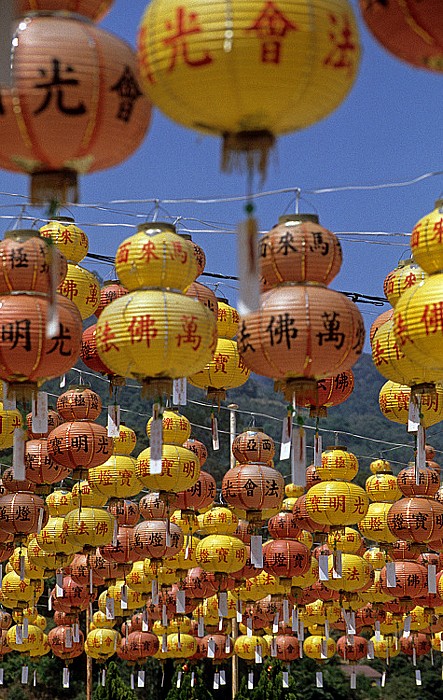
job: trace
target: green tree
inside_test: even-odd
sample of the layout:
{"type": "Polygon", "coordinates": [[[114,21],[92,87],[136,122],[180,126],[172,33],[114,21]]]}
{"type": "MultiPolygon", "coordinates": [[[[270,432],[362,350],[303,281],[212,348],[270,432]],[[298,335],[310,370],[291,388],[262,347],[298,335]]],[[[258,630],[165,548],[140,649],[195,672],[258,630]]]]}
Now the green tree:
{"type": "Polygon", "coordinates": [[[95,690],[93,696],[95,700],[137,700],[137,695],[121,677],[121,670],[115,662],[111,661],[107,669],[106,676],[106,681],[104,686],[98,686],[95,690]]]}

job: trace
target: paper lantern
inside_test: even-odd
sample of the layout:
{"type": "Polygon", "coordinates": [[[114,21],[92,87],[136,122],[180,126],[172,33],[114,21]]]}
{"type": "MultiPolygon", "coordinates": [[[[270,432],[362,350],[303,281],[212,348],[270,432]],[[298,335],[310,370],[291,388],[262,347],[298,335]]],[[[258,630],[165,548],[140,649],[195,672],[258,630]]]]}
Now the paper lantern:
{"type": "Polygon", "coordinates": [[[380,577],[381,587],[384,592],[401,599],[411,599],[418,598],[427,593],[427,570],[425,566],[414,561],[394,561],[395,573],[395,586],[387,586],[387,574],[386,567],[383,567],[380,572],[380,577]]]}
{"type": "Polygon", "coordinates": [[[25,445],[25,467],[26,478],[33,483],[40,485],[52,484],[61,481],[69,475],[70,469],[56,463],[51,457],[48,452],[47,441],[46,437],[36,440],[28,440],[25,445]]]}
{"type": "Polygon", "coordinates": [[[391,636],[378,635],[371,637],[369,641],[372,643],[374,651],[374,656],[385,661],[398,656],[401,650],[400,645],[394,635],[391,636]]]}
{"type": "Polygon", "coordinates": [[[15,538],[19,539],[26,535],[37,532],[39,524],[44,525],[47,519],[47,511],[44,501],[38,496],[32,493],[26,492],[19,492],[15,493],[8,493],[0,497],[0,526],[2,530],[14,535],[15,538]]]}
{"type": "Polygon", "coordinates": [[[6,634],[6,638],[7,644],[10,649],[24,653],[29,653],[39,648],[43,641],[43,631],[36,625],[30,624],[32,625],[28,625],[28,635],[25,639],[22,635],[17,634],[17,625],[10,627],[6,634]],[[21,639],[21,643],[17,643],[17,638],[21,639]]]}
{"type": "Polygon", "coordinates": [[[40,227],[39,232],[42,237],[47,239],[51,239],[57,248],[70,263],[78,263],[88,254],[89,242],[86,233],[76,225],[73,217],[52,217],[47,223],[40,227]]]}
{"type": "Polygon", "coordinates": [[[429,653],[431,649],[431,642],[427,635],[422,633],[414,634],[407,638],[401,638],[400,643],[401,651],[408,656],[423,656],[429,653]]]}
{"type": "Polygon", "coordinates": [[[284,479],[281,473],[272,467],[261,464],[245,463],[228,470],[223,478],[222,485],[222,495],[224,499],[230,506],[245,509],[247,513],[247,519],[260,518],[260,512],[265,509],[272,508],[280,508],[284,494],[284,479]]]}
{"type": "Polygon", "coordinates": [[[316,467],[317,473],[322,481],[329,480],[340,480],[351,481],[356,475],[358,471],[358,461],[354,454],[348,452],[346,447],[336,445],[328,448],[322,453],[321,465],[316,467]]]}
{"type": "Polygon", "coordinates": [[[183,545],[183,534],[180,528],[173,523],[169,523],[169,529],[167,522],[162,520],[141,521],[134,529],[133,538],[133,547],[136,554],[143,558],[148,557],[152,559],[159,560],[178,553],[181,549],[183,545]]]}
{"type": "Polygon", "coordinates": [[[22,419],[20,413],[17,409],[5,410],[2,402],[0,402],[0,449],[8,449],[13,446],[14,438],[14,432],[16,428],[20,428],[22,425],[22,419]]]}
{"type": "Polygon", "coordinates": [[[192,510],[197,511],[211,506],[216,496],[216,481],[212,475],[204,471],[200,471],[199,478],[191,487],[184,491],[178,492],[174,507],[183,510],[192,510]]]}
{"type": "Polygon", "coordinates": [[[421,497],[412,497],[408,498],[404,498],[391,505],[388,515],[388,526],[397,539],[414,541],[420,543],[434,540],[441,536],[443,524],[443,504],[432,499],[421,497]]]}
{"type": "Polygon", "coordinates": [[[268,655],[269,651],[268,645],[264,637],[259,635],[241,635],[234,641],[234,652],[238,657],[247,661],[255,661],[257,649],[260,651],[262,656],[268,655]]]}
{"type": "Polygon", "coordinates": [[[32,579],[26,578],[22,579],[21,576],[14,571],[11,571],[3,576],[2,587],[2,605],[9,608],[25,608],[29,603],[37,601],[44,589],[44,581],[40,579],[32,579]]]}
{"type": "Polygon", "coordinates": [[[340,404],[347,400],[353,391],[354,387],[354,376],[352,370],[346,370],[334,376],[318,380],[317,385],[315,390],[307,393],[298,399],[298,405],[310,409],[310,417],[325,417],[327,414],[327,409],[340,404]]]}
{"type": "Polygon", "coordinates": [[[219,573],[231,573],[239,570],[244,566],[246,558],[246,547],[243,542],[237,538],[229,535],[209,535],[203,538],[198,545],[196,551],[196,559],[199,566],[208,571],[219,573]]]}
{"type": "Polygon", "coordinates": [[[13,90],[2,90],[2,105],[0,165],[6,169],[32,173],[31,195],[35,204],[55,199],[59,201],[77,201],[77,173],[86,173],[116,165],[132,153],[144,137],[150,118],[149,103],[140,90],[133,52],[129,46],[116,37],[77,16],[45,15],[30,16],[16,28],[18,41],[12,62],[13,90]],[[46,45],[51,45],[51,56],[45,50],[46,45]]]}
{"type": "Polygon", "coordinates": [[[303,544],[295,540],[287,539],[277,539],[266,542],[263,548],[263,567],[265,571],[281,578],[290,578],[303,575],[310,569],[311,560],[309,549],[303,544]]]}
{"type": "Polygon", "coordinates": [[[397,478],[399,487],[403,495],[407,497],[420,496],[424,496],[431,498],[435,496],[440,486],[440,480],[437,472],[426,467],[416,470],[415,463],[411,463],[408,467],[400,471],[397,478]]]}
{"type": "Polygon", "coordinates": [[[344,553],[351,554],[358,554],[362,546],[363,542],[361,535],[357,530],[349,527],[345,527],[342,529],[335,529],[330,532],[327,537],[327,544],[333,551],[338,550],[344,553]]]}
{"type": "Polygon", "coordinates": [[[152,100],[166,115],[185,126],[214,135],[224,136],[224,166],[228,167],[230,154],[243,153],[246,162],[255,163],[264,169],[268,152],[278,135],[306,127],[324,117],[341,103],[353,83],[359,60],[357,28],[350,5],[346,2],[321,4],[307,0],[302,0],[295,6],[264,6],[260,3],[252,3],[245,12],[241,4],[234,3],[230,16],[229,35],[226,35],[226,7],[212,8],[202,2],[190,8],[178,8],[164,0],[158,0],[147,7],[138,35],[138,56],[144,88],[152,100]],[[184,30],[186,34],[185,51],[177,52],[177,32],[181,42],[184,30]],[[213,111],[214,103],[220,105],[215,116],[213,111]],[[283,113],[276,105],[287,105],[283,113]],[[313,76],[308,81],[301,78],[306,75],[313,76]],[[260,88],[266,84],[265,95],[260,88]]]}
{"type": "Polygon", "coordinates": [[[80,385],[71,387],[57,398],[56,408],[59,414],[65,421],[87,420],[92,421],[96,420],[100,415],[102,408],[102,402],[99,395],[84,385],[80,385]]]}
{"type": "Polygon", "coordinates": [[[67,660],[75,658],[83,653],[84,649],[84,636],[81,630],[78,631],[78,637],[76,641],[73,640],[72,627],[68,625],[60,625],[53,628],[48,634],[48,642],[54,655],[64,660],[67,660]]]}
{"type": "Polygon", "coordinates": [[[237,461],[242,464],[249,462],[262,463],[268,465],[272,465],[272,461],[275,454],[275,445],[273,440],[261,430],[257,429],[248,429],[235,437],[232,446],[232,452],[237,461]]]}
{"type": "Polygon", "coordinates": [[[443,274],[436,273],[431,275],[420,284],[405,292],[399,300],[394,311],[393,322],[394,331],[397,342],[402,351],[411,362],[421,364],[433,373],[434,381],[440,381],[443,370],[443,361],[439,349],[443,322],[439,313],[441,302],[443,286],[443,274]]]}
{"type": "Polygon", "coordinates": [[[412,259],[401,260],[395,269],[386,276],[383,287],[385,295],[392,307],[395,307],[398,300],[402,294],[413,286],[420,283],[427,275],[412,259]]]}
{"type": "Polygon", "coordinates": [[[67,568],[69,566],[74,555],[56,551],[49,551],[41,547],[36,538],[32,538],[28,542],[27,550],[30,563],[44,571],[43,578],[47,578],[55,573],[57,569],[67,568]]]}
{"type": "MultiPolygon", "coordinates": [[[[177,445],[182,445],[187,441],[190,436],[191,430],[190,420],[176,410],[165,409],[161,417],[162,421],[163,442],[166,444],[177,445]]],[[[151,435],[151,427],[153,418],[150,418],[145,429],[149,438],[151,435]]]]}
{"type": "Polygon", "coordinates": [[[378,328],[386,322],[392,319],[394,311],[390,308],[379,315],[372,324],[370,330],[370,342],[372,347],[372,342],[376,332],[377,332],[378,328]]]}
{"type": "Polygon", "coordinates": [[[98,319],[104,308],[116,299],[126,295],[129,291],[117,280],[109,280],[104,282],[103,286],[100,292],[100,297],[98,306],[94,313],[98,319]]]}
{"type": "Polygon", "coordinates": [[[97,490],[108,498],[115,498],[122,499],[137,495],[142,490],[142,484],[136,475],[136,460],[130,456],[113,454],[104,463],[94,468],[88,470],[88,482],[91,484],[92,488],[97,490]]]}
{"type": "Polygon", "coordinates": [[[415,66],[433,71],[441,72],[443,68],[443,53],[442,8],[439,0],[394,0],[388,3],[365,0],[360,0],[360,5],[363,17],[369,29],[382,46],[392,54],[406,62],[415,66]]]}
{"type": "Polygon", "coordinates": [[[58,426],[62,421],[61,417],[54,409],[48,408],[47,415],[48,426],[48,430],[44,433],[37,433],[32,430],[32,413],[27,413],[27,432],[29,440],[45,438],[51,430],[58,426]]]}
{"type": "Polygon", "coordinates": [[[268,522],[268,529],[270,536],[274,539],[297,539],[301,533],[301,529],[294,514],[291,512],[280,512],[280,513],[270,518],[268,522]]]}
{"type": "Polygon", "coordinates": [[[0,295],[8,294],[14,291],[26,290],[32,292],[44,294],[50,292],[52,281],[52,275],[54,275],[54,282],[57,286],[65,278],[67,271],[67,265],[65,257],[57,250],[48,245],[38,234],[34,229],[21,229],[6,232],[0,244],[0,257],[1,261],[0,274],[0,295]]]}
{"type": "Polygon", "coordinates": [[[200,469],[196,456],[193,452],[177,445],[163,444],[162,451],[162,465],[160,474],[152,474],[150,466],[150,448],[143,450],[137,458],[136,475],[142,484],[153,491],[174,492],[182,491],[191,487],[198,480],[200,469]]]}
{"type": "Polygon", "coordinates": [[[318,635],[311,635],[306,638],[303,643],[303,653],[311,659],[318,660],[330,658],[336,653],[336,643],[332,638],[318,635]]]}
{"type": "Polygon", "coordinates": [[[384,471],[380,471],[375,473],[368,478],[365,483],[365,489],[371,501],[378,502],[392,503],[401,498],[401,492],[398,485],[398,481],[397,477],[393,475],[390,466],[384,471]]]}
{"type": "Polygon", "coordinates": [[[360,532],[365,538],[371,541],[383,543],[394,543],[397,539],[396,535],[392,532],[388,525],[388,516],[391,506],[391,502],[376,501],[369,504],[367,512],[365,516],[358,524],[360,532]]]}
{"type": "Polygon", "coordinates": [[[79,548],[85,547],[91,549],[107,544],[113,539],[114,519],[112,515],[106,511],[100,508],[82,507],[81,509],[70,511],[65,517],[65,529],[67,542],[79,548]]]}
{"type": "MultiPolygon", "coordinates": [[[[125,649],[129,652],[128,659],[129,661],[133,661],[140,665],[144,664],[147,658],[156,654],[159,649],[159,640],[157,636],[151,632],[137,630],[133,630],[127,637],[122,639],[120,649],[125,649]]],[[[116,652],[120,655],[119,650],[116,652]]]]}
{"type": "Polygon", "coordinates": [[[218,309],[218,303],[217,298],[214,291],[209,288],[200,282],[194,281],[187,288],[185,292],[186,296],[196,299],[201,302],[211,310],[217,317],[218,309]]]}
{"type": "Polygon", "coordinates": [[[239,520],[237,516],[229,508],[221,506],[214,506],[199,517],[200,525],[200,533],[207,535],[217,534],[222,532],[225,534],[233,534],[237,528],[239,520]]]}
{"type": "Polygon", "coordinates": [[[183,447],[190,450],[195,453],[199,461],[201,469],[203,467],[206,461],[208,456],[208,452],[206,446],[202,442],[191,437],[183,443],[183,447]]]}
{"type": "Polygon", "coordinates": [[[342,556],[342,573],[341,578],[334,578],[333,573],[335,567],[334,556],[330,555],[328,558],[329,580],[323,582],[326,588],[338,591],[349,592],[353,592],[361,590],[368,586],[372,579],[373,570],[371,564],[361,556],[345,553],[342,556]]]}
{"type": "Polygon", "coordinates": [[[297,499],[293,507],[293,512],[298,526],[309,533],[320,532],[329,532],[329,524],[320,524],[309,516],[306,504],[306,493],[297,499]]]}
{"type": "Polygon", "coordinates": [[[63,591],[62,595],[57,595],[57,590],[54,588],[51,593],[52,603],[54,609],[63,612],[78,614],[80,611],[85,610],[96,597],[96,591],[90,592],[89,586],[81,586],[77,583],[69,576],[64,576],[60,587],[63,591]]]}
{"type": "Polygon", "coordinates": [[[114,0],[22,0],[18,0],[18,14],[22,15],[29,12],[44,11],[61,11],[74,12],[88,17],[93,20],[98,21],[108,12],[114,0]]]}
{"type": "Polygon", "coordinates": [[[189,384],[205,390],[208,398],[219,400],[224,400],[229,389],[237,388],[241,386],[248,380],[250,373],[238,351],[237,342],[233,340],[219,337],[217,343],[212,360],[199,372],[189,377],[189,384]]]}
{"type": "Polygon", "coordinates": [[[101,662],[105,661],[115,653],[118,645],[121,641],[121,636],[116,630],[112,629],[97,628],[88,633],[84,646],[85,653],[89,656],[101,662]]]}
{"type": "Polygon", "coordinates": [[[94,314],[99,302],[100,285],[97,276],[81,266],[68,263],[68,269],[63,281],[58,288],[58,292],[63,296],[67,298],[75,304],[79,311],[83,321],[94,314]]]}
{"type": "Polygon", "coordinates": [[[75,508],[79,509],[84,506],[86,507],[101,508],[107,503],[107,496],[91,486],[87,480],[81,480],[83,481],[76,482],[72,488],[71,496],[72,500],[71,510],[75,508]]]}
{"type": "Polygon", "coordinates": [[[423,268],[429,274],[440,273],[443,268],[443,260],[441,246],[441,233],[443,225],[443,200],[437,200],[433,211],[421,218],[414,227],[412,233],[410,241],[411,249],[415,259],[423,268]]]}
{"type": "Polygon", "coordinates": [[[139,522],[139,506],[135,501],[119,498],[118,499],[114,499],[109,503],[108,508],[109,512],[114,516],[119,526],[126,526],[133,527],[139,522]]]}
{"type": "Polygon", "coordinates": [[[112,438],[108,437],[106,428],[96,423],[89,421],[76,420],[63,423],[48,434],[48,452],[54,461],[61,465],[70,469],[90,469],[104,463],[110,457],[112,449],[112,438]]]}
{"type": "Polygon", "coordinates": [[[369,500],[364,490],[360,487],[354,484],[346,482],[331,481],[320,483],[311,487],[306,495],[306,510],[311,519],[320,524],[339,525],[352,525],[360,522],[366,514],[369,506],[369,500]]]}
{"type": "MultiPolygon", "coordinates": [[[[408,422],[409,408],[411,393],[411,387],[388,380],[382,387],[379,394],[379,403],[380,409],[385,417],[394,422],[406,425],[408,422]]],[[[421,394],[420,403],[420,421],[422,426],[427,428],[443,420],[443,385],[437,384],[429,391],[421,394]]]]}

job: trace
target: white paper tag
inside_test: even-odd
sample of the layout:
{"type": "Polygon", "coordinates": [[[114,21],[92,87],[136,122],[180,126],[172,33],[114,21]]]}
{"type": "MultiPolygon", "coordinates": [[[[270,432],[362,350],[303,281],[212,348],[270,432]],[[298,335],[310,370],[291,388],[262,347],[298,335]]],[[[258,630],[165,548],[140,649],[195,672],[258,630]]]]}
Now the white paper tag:
{"type": "Polygon", "coordinates": [[[325,619],[324,624],[324,633],[325,637],[329,637],[330,631],[329,619],[325,619]]]}
{"type": "Polygon", "coordinates": [[[17,624],[16,627],[15,641],[17,645],[22,645],[23,643],[23,627],[21,624],[17,624]]]}
{"type": "Polygon", "coordinates": [[[421,686],[422,685],[421,672],[419,669],[416,669],[415,674],[416,685],[419,686],[421,686]]]}
{"type": "Polygon", "coordinates": [[[350,675],[350,688],[354,690],[356,689],[356,672],[353,670],[350,675]]]}
{"type": "Polygon", "coordinates": [[[368,641],[367,650],[367,656],[368,660],[373,660],[374,658],[374,645],[372,641],[368,641]]]}
{"type": "MultiPolygon", "coordinates": [[[[162,460],[163,438],[163,425],[161,416],[153,418],[150,427],[150,475],[162,474],[162,460]]],[[[154,415],[158,415],[158,403],[154,407],[154,415]]]]}
{"type": "Polygon", "coordinates": [[[273,621],[273,625],[272,632],[273,634],[277,634],[279,630],[279,612],[277,611],[274,616],[273,621]]]}
{"type": "Polygon", "coordinates": [[[145,632],[149,631],[149,627],[147,615],[147,611],[146,610],[143,612],[142,619],[142,631],[145,632]]]}
{"type": "Polygon", "coordinates": [[[167,606],[164,604],[162,607],[162,623],[163,627],[167,627],[168,625],[168,619],[167,606]]]}
{"type": "Polygon", "coordinates": [[[146,687],[145,686],[145,671],[140,669],[139,669],[137,673],[137,687],[142,688],[146,687]]]}
{"type": "Polygon", "coordinates": [[[435,594],[437,593],[436,570],[436,565],[432,564],[429,564],[427,569],[428,579],[428,593],[431,594],[435,594]]]}
{"type": "Polygon", "coordinates": [[[134,674],[135,673],[131,672],[130,677],[130,686],[133,691],[135,688],[135,683],[134,674]]]}
{"type": "Polygon", "coordinates": [[[277,645],[275,637],[273,637],[271,641],[270,650],[270,654],[272,658],[276,658],[277,656],[277,645]]]}
{"type": "Polygon", "coordinates": [[[214,673],[213,684],[213,689],[214,689],[218,690],[220,685],[220,680],[219,671],[215,671],[214,673]]]}
{"type": "Polygon", "coordinates": [[[178,589],[176,593],[176,610],[177,614],[185,614],[186,612],[186,597],[185,590],[178,589]]]}
{"type": "Polygon", "coordinates": [[[63,583],[63,574],[61,571],[57,571],[56,576],[55,596],[58,598],[62,598],[64,596],[63,583]]]}
{"type": "Polygon", "coordinates": [[[28,683],[29,670],[28,666],[22,666],[21,673],[21,683],[24,685],[28,683]]]}
{"type": "Polygon", "coordinates": [[[3,392],[3,397],[2,401],[4,410],[16,410],[16,398],[15,393],[11,392],[11,396],[8,396],[8,383],[2,380],[3,392]]]}
{"type": "Polygon", "coordinates": [[[101,672],[101,683],[102,687],[104,687],[106,683],[106,671],[104,668],[101,672]]]}
{"type": "Polygon", "coordinates": [[[60,388],[64,388],[66,385],[66,376],[64,373],[62,376],[61,374],[59,385],[60,388]]]}
{"type": "Polygon", "coordinates": [[[415,668],[416,664],[417,658],[416,650],[415,646],[413,646],[412,653],[412,659],[413,665],[415,668]]]}
{"type": "Polygon", "coordinates": [[[410,636],[411,628],[411,615],[406,615],[404,618],[403,634],[403,638],[407,638],[410,636]]]}
{"type": "Polygon", "coordinates": [[[252,535],[250,539],[250,554],[251,564],[254,568],[263,569],[263,560],[262,535],[252,535]]]}
{"type": "Polygon", "coordinates": [[[321,639],[320,649],[321,659],[323,659],[323,660],[328,658],[327,651],[327,641],[324,637],[323,639],[321,639]]]}
{"type": "Polygon", "coordinates": [[[228,616],[228,605],[227,592],[220,592],[218,596],[218,608],[219,616],[222,618],[227,618],[228,616]]]}
{"type": "Polygon", "coordinates": [[[386,671],[383,671],[381,679],[381,687],[385,688],[386,678],[386,671]]]}
{"type": "Polygon", "coordinates": [[[153,579],[151,583],[151,594],[153,606],[158,604],[159,595],[158,592],[158,581],[157,579],[153,579]]]}
{"type": "Polygon", "coordinates": [[[292,611],[292,630],[293,632],[297,632],[298,628],[298,614],[296,610],[294,608],[292,611]]]}
{"type": "Polygon", "coordinates": [[[239,288],[237,300],[237,307],[240,315],[242,316],[258,309],[260,305],[260,281],[258,257],[258,247],[257,224],[255,218],[249,217],[238,224],[237,231],[237,269],[239,273],[239,288]]]}
{"type": "Polygon", "coordinates": [[[46,392],[39,391],[36,397],[32,401],[32,433],[41,433],[43,434],[48,432],[48,396],[46,392]]]}
{"type": "Polygon", "coordinates": [[[256,664],[260,664],[263,662],[262,653],[262,647],[259,643],[255,648],[255,662],[256,664]]]}
{"type": "Polygon", "coordinates": [[[167,653],[168,649],[167,640],[167,635],[166,633],[162,635],[162,653],[167,653]]]}
{"type": "Polygon", "coordinates": [[[248,674],[248,690],[250,690],[254,688],[254,676],[253,671],[249,671],[248,674]]]}
{"type": "Polygon", "coordinates": [[[386,568],[386,575],[387,587],[390,588],[395,588],[397,584],[396,579],[396,571],[395,562],[387,562],[385,566],[386,568]]]}
{"type": "Polygon", "coordinates": [[[49,612],[52,611],[52,595],[49,595],[48,598],[48,602],[47,607],[49,612]]]}
{"type": "MultiPolygon", "coordinates": [[[[417,432],[417,441],[416,464],[416,469],[418,473],[418,470],[426,468],[426,463],[425,440],[425,429],[421,425],[417,432]]],[[[416,483],[419,483],[418,479],[418,475],[416,473],[416,483]]]]}
{"type": "Polygon", "coordinates": [[[71,629],[67,629],[66,631],[65,640],[65,644],[66,648],[72,648],[72,633],[71,629]]]}
{"type": "Polygon", "coordinates": [[[63,688],[69,688],[70,684],[69,681],[69,677],[70,673],[69,672],[69,668],[65,667],[63,669],[63,681],[62,679],[63,688]]]}
{"type": "Polygon", "coordinates": [[[252,617],[249,617],[249,615],[246,621],[247,633],[248,638],[253,636],[253,622],[252,617]]]}
{"type": "Polygon", "coordinates": [[[322,467],[322,436],[316,433],[314,440],[314,456],[313,463],[315,467],[322,467]]]}
{"type": "Polygon", "coordinates": [[[381,641],[381,636],[380,621],[376,620],[374,625],[375,635],[375,639],[377,642],[381,641]]]}
{"type": "Polygon", "coordinates": [[[73,641],[74,643],[78,643],[80,641],[79,630],[79,623],[74,623],[72,626],[72,635],[73,641]]]}
{"type": "Polygon", "coordinates": [[[242,600],[239,598],[236,603],[236,619],[237,623],[241,623],[243,618],[243,609],[242,600]]]}
{"type": "Polygon", "coordinates": [[[211,659],[215,658],[215,641],[212,637],[208,639],[207,648],[207,658],[211,658],[211,659]]]}
{"type": "Polygon", "coordinates": [[[321,671],[317,671],[316,674],[316,687],[319,688],[323,688],[323,675],[321,671]]]}
{"type": "Polygon", "coordinates": [[[120,406],[116,404],[111,404],[113,405],[108,405],[107,433],[107,437],[114,437],[118,438],[120,434],[120,406]]]}
{"type": "Polygon", "coordinates": [[[43,520],[45,512],[43,508],[40,508],[39,510],[39,514],[37,526],[37,534],[40,534],[43,524],[43,520]]]}
{"type": "Polygon", "coordinates": [[[182,406],[187,404],[187,381],[185,377],[181,377],[173,380],[173,404],[176,406],[182,406]]]}
{"type": "Polygon", "coordinates": [[[226,673],[224,669],[220,669],[219,673],[220,677],[220,686],[225,685],[226,685],[226,673]]]}
{"type": "Polygon", "coordinates": [[[319,569],[319,581],[329,581],[328,559],[328,555],[324,554],[320,554],[318,559],[319,569]]]}
{"type": "Polygon", "coordinates": [[[289,625],[289,602],[286,596],[283,600],[283,621],[285,625],[289,625]]]}
{"type": "Polygon", "coordinates": [[[128,589],[126,584],[121,587],[120,594],[120,605],[122,610],[127,610],[128,608],[128,589]]]}
{"type": "Polygon", "coordinates": [[[408,416],[407,432],[412,433],[417,432],[420,426],[420,414],[421,410],[420,403],[420,397],[418,396],[413,399],[409,401],[408,416]]]}
{"type": "Polygon", "coordinates": [[[19,571],[20,579],[22,582],[25,578],[25,559],[24,555],[20,555],[19,558],[19,571]]]}
{"type": "Polygon", "coordinates": [[[293,428],[292,437],[291,462],[291,477],[292,483],[298,486],[306,487],[306,432],[302,427],[297,425],[293,428]]]}
{"type": "Polygon", "coordinates": [[[204,619],[204,617],[203,616],[199,616],[198,621],[198,632],[197,634],[199,638],[201,638],[205,636],[204,619]]]}
{"type": "Polygon", "coordinates": [[[24,481],[26,477],[25,462],[25,444],[26,432],[20,427],[14,429],[13,442],[13,478],[19,481],[24,481]]]}
{"type": "Polygon", "coordinates": [[[283,671],[282,674],[282,687],[285,689],[289,688],[289,675],[288,671],[283,671]]]}
{"type": "Polygon", "coordinates": [[[114,620],[115,616],[114,612],[115,608],[114,598],[107,597],[106,600],[105,606],[106,614],[106,619],[109,620],[114,620]]]}
{"type": "Polygon", "coordinates": [[[297,636],[299,641],[303,642],[304,640],[304,621],[300,619],[299,620],[299,627],[297,636]]]}
{"type": "Polygon", "coordinates": [[[27,617],[24,617],[23,620],[23,639],[28,639],[29,633],[29,621],[27,617]]]}
{"type": "Polygon", "coordinates": [[[280,460],[289,459],[291,454],[292,428],[292,414],[283,419],[282,426],[282,431],[280,453],[280,460]]]}
{"type": "Polygon", "coordinates": [[[195,687],[195,671],[191,671],[191,678],[190,682],[191,688],[195,687]]]}
{"type": "Polygon", "coordinates": [[[219,442],[218,420],[216,416],[212,413],[211,420],[211,429],[212,443],[212,447],[213,451],[218,451],[220,447],[219,442]]]}

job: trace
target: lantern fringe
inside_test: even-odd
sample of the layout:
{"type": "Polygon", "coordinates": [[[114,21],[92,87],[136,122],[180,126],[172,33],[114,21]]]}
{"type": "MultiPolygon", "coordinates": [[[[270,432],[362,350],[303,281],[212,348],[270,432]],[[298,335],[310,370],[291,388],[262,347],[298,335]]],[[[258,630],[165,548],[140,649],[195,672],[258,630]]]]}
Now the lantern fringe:
{"type": "Polygon", "coordinates": [[[276,391],[282,391],[286,400],[291,402],[295,398],[296,402],[305,400],[308,396],[316,395],[318,390],[318,385],[316,380],[302,377],[297,377],[299,378],[288,379],[284,381],[279,381],[275,383],[274,387],[276,391]]]}
{"type": "Polygon", "coordinates": [[[148,377],[141,378],[142,386],[141,394],[143,398],[157,398],[163,396],[171,396],[173,388],[173,379],[166,377],[162,378],[148,377]]]}
{"type": "Polygon", "coordinates": [[[223,134],[222,162],[221,167],[222,171],[230,173],[234,171],[242,173],[249,172],[259,172],[264,180],[267,171],[269,155],[275,144],[275,138],[273,134],[266,130],[256,131],[242,131],[235,133],[227,133],[223,134]]]}
{"type": "Polygon", "coordinates": [[[423,383],[417,384],[411,387],[411,400],[418,396],[421,396],[425,394],[429,395],[433,398],[435,398],[437,392],[436,385],[432,383],[427,383],[423,383]]]}
{"type": "Polygon", "coordinates": [[[46,171],[32,173],[31,178],[30,192],[31,204],[37,206],[57,202],[58,205],[63,205],[67,203],[78,203],[79,199],[79,193],[77,173],[73,170],[66,169],[62,170],[46,171]]]}

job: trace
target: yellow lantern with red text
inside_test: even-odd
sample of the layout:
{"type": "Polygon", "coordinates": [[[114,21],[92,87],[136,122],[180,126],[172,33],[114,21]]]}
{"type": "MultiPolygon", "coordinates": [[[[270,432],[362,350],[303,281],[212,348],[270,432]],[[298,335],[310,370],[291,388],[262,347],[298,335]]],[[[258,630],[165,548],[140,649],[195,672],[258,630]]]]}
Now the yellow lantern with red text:
{"type": "Polygon", "coordinates": [[[197,546],[196,551],[196,556],[197,564],[207,571],[219,573],[232,573],[240,570],[244,565],[246,561],[246,547],[242,541],[237,538],[230,535],[208,535],[201,540],[197,546]]]}
{"type": "Polygon", "coordinates": [[[310,635],[303,641],[303,650],[305,655],[312,659],[317,660],[332,658],[336,651],[336,643],[332,638],[319,635],[310,635]]]}
{"type": "Polygon", "coordinates": [[[319,482],[310,488],[306,495],[306,509],[310,518],[315,522],[322,525],[343,526],[357,524],[365,517],[369,506],[369,500],[365,491],[354,483],[335,481],[319,482]]]}
{"type": "MultiPolygon", "coordinates": [[[[399,384],[388,380],[380,389],[379,398],[379,403],[380,409],[385,417],[394,422],[406,425],[408,422],[408,415],[411,396],[411,387],[406,385],[399,384]]],[[[423,427],[427,428],[443,420],[443,388],[442,384],[436,384],[432,391],[422,393],[420,397],[420,420],[423,427]]]]}

